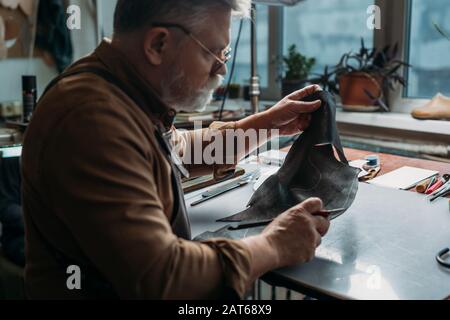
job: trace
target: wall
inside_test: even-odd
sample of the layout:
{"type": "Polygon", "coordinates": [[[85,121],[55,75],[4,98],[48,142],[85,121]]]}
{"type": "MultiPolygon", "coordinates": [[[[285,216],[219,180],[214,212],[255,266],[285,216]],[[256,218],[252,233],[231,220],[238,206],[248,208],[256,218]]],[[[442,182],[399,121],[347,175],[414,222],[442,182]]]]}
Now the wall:
{"type": "MultiPolygon", "coordinates": [[[[51,79],[58,74],[55,68],[47,65],[39,58],[33,58],[31,59],[12,59],[0,60],[0,102],[4,101],[21,100],[21,76],[27,74],[37,75],[38,81],[38,94],[41,94],[51,79]]],[[[81,30],[71,30],[72,41],[74,45],[74,58],[77,59],[88,54],[95,49],[98,39],[96,20],[97,15],[91,0],[71,0],[69,4],[75,4],[80,6],[81,12],[81,30]]],[[[113,11],[115,6],[116,0],[99,0],[99,4],[101,9],[100,15],[104,31],[104,35],[110,37],[112,34],[113,11]]]]}
{"type": "Polygon", "coordinates": [[[4,102],[6,101],[21,100],[21,75],[38,75],[38,90],[39,94],[44,90],[45,86],[56,74],[56,69],[49,67],[40,59],[34,58],[36,59],[8,59],[0,61],[0,101],[4,102]]]}

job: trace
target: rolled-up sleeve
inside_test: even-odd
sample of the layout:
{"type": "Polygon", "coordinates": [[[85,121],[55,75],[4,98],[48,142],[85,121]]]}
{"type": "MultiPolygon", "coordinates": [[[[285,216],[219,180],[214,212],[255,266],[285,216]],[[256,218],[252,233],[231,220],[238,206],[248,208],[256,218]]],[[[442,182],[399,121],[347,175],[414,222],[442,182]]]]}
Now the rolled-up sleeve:
{"type": "Polygon", "coordinates": [[[185,164],[186,167],[193,176],[207,175],[213,173],[215,178],[218,180],[234,172],[240,157],[237,152],[234,133],[236,128],[236,122],[214,122],[207,128],[188,131],[186,130],[173,130],[172,141],[173,145],[185,164]]]}
{"type": "Polygon", "coordinates": [[[49,196],[51,204],[85,255],[113,286],[121,298],[130,299],[212,299],[221,297],[227,288],[232,288],[240,297],[244,295],[249,278],[251,259],[249,249],[241,242],[221,239],[200,243],[177,238],[173,233],[159,197],[155,176],[159,175],[158,169],[161,164],[149,147],[143,147],[150,137],[134,121],[106,108],[81,108],[62,122],[48,148],[59,151],[46,159],[44,173],[50,186],[49,196]]]}

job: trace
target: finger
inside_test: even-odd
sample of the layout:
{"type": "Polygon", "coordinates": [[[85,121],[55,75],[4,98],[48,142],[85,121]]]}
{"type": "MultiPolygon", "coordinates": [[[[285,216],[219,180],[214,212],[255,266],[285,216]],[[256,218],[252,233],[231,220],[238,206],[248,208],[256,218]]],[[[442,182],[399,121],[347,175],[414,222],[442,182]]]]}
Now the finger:
{"type": "Polygon", "coordinates": [[[321,200],[318,198],[311,198],[307,200],[296,206],[297,209],[302,209],[300,210],[305,211],[311,214],[319,211],[322,210],[323,206],[322,200],[321,200]]]}
{"type": "Polygon", "coordinates": [[[322,88],[318,85],[310,85],[312,86],[308,86],[300,90],[294,92],[289,95],[288,96],[289,99],[298,100],[299,100],[308,96],[318,91],[322,91],[322,88]]]}
{"type": "Polygon", "coordinates": [[[297,122],[297,127],[299,131],[304,131],[308,128],[310,124],[310,120],[307,118],[299,118],[297,122]]]}
{"type": "Polygon", "coordinates": [[[296,100],[299,100],[318,91],[322,91],[322,88],[318,85],[311,85],[296,91],[287,96],[289,97],[288,98],[296,100]]]}
{"type": "Polygon", "coordinates": [[[316,100],[311,102],[295,101],[290,101],[286,107],[290,109],[288,110],[299,114],[309,114],[314,112],[321,107],[322,102],[320,101],[322,100],[316,100]]]}
{"type": "Polygon", "coordinates": [[[315,244],[316,248],[320,246],[322,241],[322,235],[318,233],[316,233],[315,240],[315,244]]]}
{"type": "Polygon", "coordinates": [[[324,236],[325,236],[329,229],[330,225],[330,221],[327,219],[321,216],[314,216],[313,220],[315,224],[317,232],[323,237],[324,236]]]}
{"type": "Polygon", "coordinates": [[[323,209],[323,203],[321,199],[317,198],[310,198],[308,199],[302,203],[304,209],[305,208],[311,214],[319,211],[323,209]]]}
{"type": "Polygon", "coordinates": [[[326,211],[318,211],[320,212],[313,213],[313,215],[318,216],[320,216],[324,218],[329,220],[330,216],[330,213],[326,211]]]}

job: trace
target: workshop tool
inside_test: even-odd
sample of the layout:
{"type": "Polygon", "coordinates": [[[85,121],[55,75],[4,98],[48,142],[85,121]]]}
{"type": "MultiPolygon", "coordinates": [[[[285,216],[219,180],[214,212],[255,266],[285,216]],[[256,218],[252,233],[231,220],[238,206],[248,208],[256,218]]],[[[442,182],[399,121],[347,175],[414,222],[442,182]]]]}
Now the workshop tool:
{"type": "Polygon", "coordinates": [[[427,194],[427,193],[432,186],[436,181],[437,180],[437,176],[433,176],[435,177],[432,177],[424,193],[427,194]]]}
{"type": "Polygon", "coordinates": [[[359,178],[359,181],[364,182],[374,179],[379,173],[381,170],[381,166],[378,166],[378,167],[367,170],[367,175],[363,176],[364,177],[359,178]]]}
{"type": "Polygon", "coordinates": [[[418,184],[415,189],[416,189],[416,192],[420,193],[424,193],[428,187],[431,181],[431,179],[428,179],[418,184]]]}
{"type": "Polygon", "coordinates": [[[447,196],[450,192],[450,181],[448,181],[440,188],[431,194],[430,195],[430,202],[432,202],[437,199],[441,197],[447,196]]]}
{"type": "Polygon", "coordinates": [[[366,164],[362,166],[364,170],[369,172],[369,171],[378,167],[380,167],[380,159],[378,155],[370,155],[365,158],[366,162],[366,164]]]}
{"type": "Polygon", "coordinates": [[[445,260],[444,258],[449,254],[450,250],[450,248],[446,248],[442,250],[437,254],[436,259],[439,264],[444,267],[450,269],[450,263],[445,260]]]}
{"type": "MultiPolygon", "coordinates": [[[[268,220],[264,220],[256,222],[245,223],[234,226],[229,227],[229,230],[239,230],[252,228],[264,226],[268,225],[274,221],[274,219],[266,219],[268,220]]],[[[327,210],[322,210],[315,215],[319,215],[324,217],[331,221],[341,215],[347,209],[343,208],[337,208],[339,209],[327,210]]]]}
{"type": "Polygon", "coordinates": [[[426,193],[427,194],[433,194],[433,193],[444,185],[446,181],[445,182],[444,178],[441,178],[431,186],[426,193]]]}
{"type": "Polygon", "coordinates": [[[257,170],[244,175],[238,179],[229,183],[223,185],[212,189],[202,193],[202,199],[192,202],[190,206],[195,206],[205,202],[228,192],[239,188],[248,184],[259,177],[261,173],[260,169],[257,170]]]}

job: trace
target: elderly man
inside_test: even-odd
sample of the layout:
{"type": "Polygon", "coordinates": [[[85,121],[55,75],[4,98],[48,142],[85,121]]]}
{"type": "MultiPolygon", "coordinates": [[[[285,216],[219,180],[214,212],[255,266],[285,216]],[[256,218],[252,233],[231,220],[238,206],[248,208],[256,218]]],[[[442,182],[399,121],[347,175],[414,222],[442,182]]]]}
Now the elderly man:
{"type": "MultiPolygon", "coordinates": [[[[52,84],[41,100],[26,134],[23,157],[23,191],[27,241],[26,290],[30,298],[110,298],[140,299],[144,298],[184,299],[242,297],[256,279],[272,269],[305,262],[311,259],[329,227],[328,220],[319,215],[323,205],[319,199],[310,199],[281,215],[259,235],[239,241],[220,239],[204,242],[191,242],[189,226],[179,181],[179,173],[185,171],[170,158],[169,132],[173,140],[188,149],[188,139],[197,139],[199,135],[175,130],[172,123],[176,111],[190,111],[198,109],[206,104],[226,73],[227,50],[230,40],[230,19],[232,14],[248,15],[249,0],[119,0],[115,11],[115,29],[113,39],[103,41],[93,54],[77,62],[52,84]],[[81,274],[81,286],[74,279],[77,269],[81,274]]],[[[298,100],[321,88],[309,87],[285,98],[270,110],[234,123],[216,123],[199,136],[212,130],[223,133],[241,129],[279,129],[281,135],[297,134],[309,125],[310,113],[320,108],[320,101],[305,103],[298,100]]],[[[186,166],[192,175],[214,172],[217,177],[224,175],[230,167],[217,163],[209,166],[204,163],[186,166]]],[[[181,148],[180,155],[187,151],[181,148]]]]}

